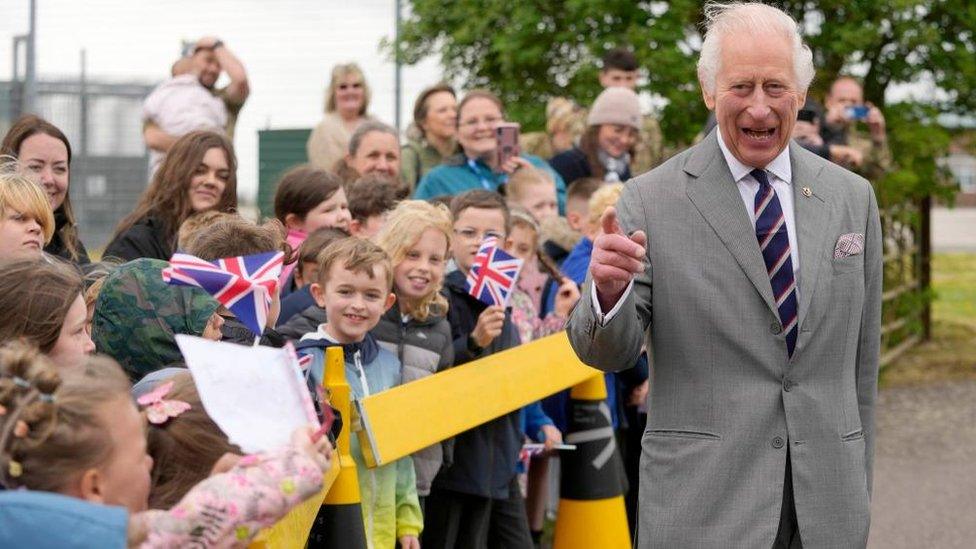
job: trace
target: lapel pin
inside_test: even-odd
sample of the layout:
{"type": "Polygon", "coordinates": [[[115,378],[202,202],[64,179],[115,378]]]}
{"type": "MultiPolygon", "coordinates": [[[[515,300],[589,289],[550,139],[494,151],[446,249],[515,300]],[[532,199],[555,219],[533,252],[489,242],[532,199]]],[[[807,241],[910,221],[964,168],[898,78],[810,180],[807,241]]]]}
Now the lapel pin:
{"type": "Polygon", "coordinates": [[[803,195],[808,198],[812,196],[812,190],[808,187],[803,187],[801,190],[803,195]]]}

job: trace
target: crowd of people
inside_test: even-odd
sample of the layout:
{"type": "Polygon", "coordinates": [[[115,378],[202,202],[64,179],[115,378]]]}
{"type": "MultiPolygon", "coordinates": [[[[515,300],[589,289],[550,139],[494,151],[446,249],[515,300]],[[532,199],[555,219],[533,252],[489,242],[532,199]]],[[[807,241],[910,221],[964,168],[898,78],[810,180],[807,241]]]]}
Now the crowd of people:
{"type": "MultiPolygon", "coordinates": [[[[172,75],[144,100],[144,136],[154,167],[148,186],[129,215],[120,221],[99,262],[82,243],[70,199],[71,144],[55,122],[27,114],[14,123],[0,145],[6,161],[0,171],[0,461],[0,486],[28,498],[24,513],[35,521],[74,519],[95,545],[172,546],[193,542],[219,546],[245,542],[318,489],[332,458],[329,443],[299,429],[279,452],[243,456],[207,415],[175,341],[176,334],[280,347],[290,341],[310,359],[308,379],[322,383],[325,348],[341,345],[354,398],[362,398],[563,330],[587,276],[594,242],[605,230],[600,217],[621,197],[624,182],[667,160],[660,127],[654,115],[643,112],[636,90],[642,65],[625,46],[604,54],[598,80],[604,89],[587,109],[567,97],[549,100],[545,132],[522,133],[518,154],[501,154],[496,128],[509,120],[500,98],[485,89],[460,94],[448,84],[434,84],[419,95],[405,136],[369,113],[370,87],[356,63],[335,65],[326,92],[325,113],[307,141],[308,164],[292,168],[277,181],[273,218],[261,224],[239,216],[233,125],[250,92],[244,65],[219,38],[205,37],[172,66],[172,75]],[[167,285],[160,274],[176,251],[211,260],[281,250],[287,258],[263,332],[256,334],[202,289],[167,285]],[[524,263],[508,306],[487,305],[469,294],[465,281],[482,241],[493,236],[524,263]],[[163,400],[187,405],[161,414],[149,413],[163,400]],[[230,81],[224,89],[214,87],[223,71],[230,81]]],[[[558,445],[569,424],[569,395],[562,392],[376,469],[367,469],[356,436],[352,439],[362,498],[363,526],[371,547],[532,547],[541,537],[548,502],[551,452],[522,460],[520,450],[527,441],[558,445]]],[[[832,84],[822,106],[811,98],[799,113],[792,138],[804,148],[873,179],[890,166],[883,114],[865,102],[858,80],[843,75],[832,84]]],[[[628,519],[635,526],[639,460],[652,358],[643,350],[633,369],[606,375],[607,401],[625,462],[628,519]]],[[[52,531],[25,528],[12,534],[23,547],[52,531]]],[[[716,130],[713,116],[700,137],[716,130]]]]}

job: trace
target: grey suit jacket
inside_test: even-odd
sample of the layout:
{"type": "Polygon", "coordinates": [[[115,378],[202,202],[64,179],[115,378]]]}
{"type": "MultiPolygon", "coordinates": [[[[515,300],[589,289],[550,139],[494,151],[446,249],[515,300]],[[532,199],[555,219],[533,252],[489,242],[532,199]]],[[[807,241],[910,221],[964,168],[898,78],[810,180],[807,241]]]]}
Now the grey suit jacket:
{"type": "Polygon", "coordinates": [[[755,232],[713,131],[705,140],[652,171],[628,182],[617,206],[623,231],[644,230],[648,236],[646,269],[626,297],[618,313],[603,325],[594,317],[589,280],[569,322],[569,339],[583,362],[606,371],[632,366],[646,337],[654,351],[648,419],[644,434],[641,466],[638,548],[771,548],[779,522],[787,456],[791,458],[799,530],[805,547],[865,547],[868,534],[875,405],[879,354],[882,281],[882,242],[877,202],[869,182],[790,143],[799,259],[799,334],[794,356],[790,359],[755,232]],[[840,235],[859,232],[865,236],[863,253],[835,260],[833,251],[840,235]]]}

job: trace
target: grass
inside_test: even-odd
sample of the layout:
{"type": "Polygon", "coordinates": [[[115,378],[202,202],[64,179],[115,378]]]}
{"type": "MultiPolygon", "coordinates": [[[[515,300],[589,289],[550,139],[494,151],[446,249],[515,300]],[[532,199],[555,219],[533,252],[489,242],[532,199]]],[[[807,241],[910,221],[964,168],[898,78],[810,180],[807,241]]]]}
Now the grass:
{"type": "Polygon", "coordinates": [[[909,385],[951,379],[976,379],[976,253],[940,253],[933,256],[932,271],[932,282],[936,297],[932,305],[932,339],[917,346],[906,353],[882,372],[881,379],[882,386],[909,385]]]}

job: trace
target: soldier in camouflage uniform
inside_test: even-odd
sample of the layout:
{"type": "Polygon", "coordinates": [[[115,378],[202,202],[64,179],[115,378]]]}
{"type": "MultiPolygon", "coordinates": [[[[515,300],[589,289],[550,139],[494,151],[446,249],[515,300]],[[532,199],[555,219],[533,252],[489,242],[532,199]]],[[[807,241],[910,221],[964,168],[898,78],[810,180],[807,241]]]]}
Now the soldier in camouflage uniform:
{"type": "Polygon", "coordinates": [[[175,334],[203,335],[208,326],[215,326],[219,335],[219,321],[214,317],[220,303],[200,288],[168,285],[162,278],[162,269],[168,266],[168,262],[144,258],[123,264],[106,277],[96,303],[92,324],[92,336],[98,352],[109,355],[121,364],[132,381],[137,381],[147,374],[165,367],[183,364],[182,356],[175,342],[175,334]]]}
{"type": "Polygon", "coordinates": [[[862,85],[852,77],[842,76],[834,81],[825,100],[826,113],[824,117],[821,134],[825,142],[830,146],[831,160],[861,175],[873,183],[877,183],[892,166],[892,160],[887,141],[886,128],[884,116],[876,106],[864,103],[862,85]],[[866,107],[867,115],[862,118],[852,117],[851,108],[866,107]]]}

